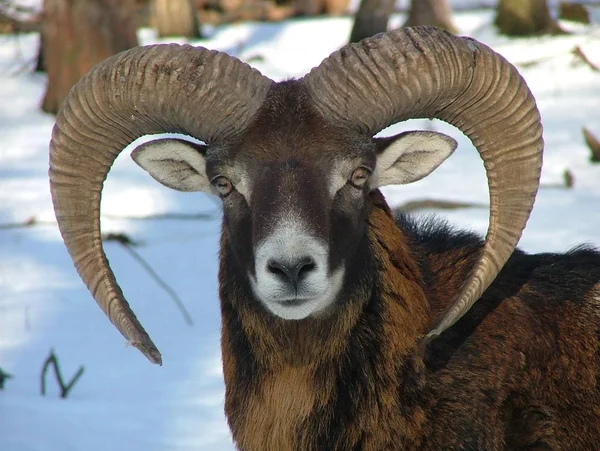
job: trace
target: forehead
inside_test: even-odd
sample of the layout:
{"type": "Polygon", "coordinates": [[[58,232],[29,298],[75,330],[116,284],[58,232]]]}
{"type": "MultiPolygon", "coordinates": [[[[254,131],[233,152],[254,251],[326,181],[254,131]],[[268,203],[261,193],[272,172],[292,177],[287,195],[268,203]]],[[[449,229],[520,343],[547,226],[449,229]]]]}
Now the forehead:
{"type": "Polygon", "coordinates": [[[341,163],[353,164],[374,157],[374,149],[371,138],[361,135],[354,131],[336,126],[327,121],[314,109],[312,102],[301,81],[287,81],[274,85],[263,105],[248,128],[239,139],[216,157],[222,164],[225,160],[230,164],[250,170],[263,170],[303,172],[309,173],[318,168],[326,171],[341,163]]]}

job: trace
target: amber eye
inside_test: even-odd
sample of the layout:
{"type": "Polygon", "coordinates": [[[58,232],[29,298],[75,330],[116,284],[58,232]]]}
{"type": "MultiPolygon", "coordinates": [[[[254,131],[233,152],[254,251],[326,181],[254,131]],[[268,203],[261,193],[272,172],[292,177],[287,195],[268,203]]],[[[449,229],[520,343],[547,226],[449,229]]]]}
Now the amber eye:
{"type": "Polygon", "coordinates": [[[362,188],[370,176],[371,172],[368,168],[364,167],[359,167],[355,169],[349,179],[349,183],[356,188],[362,188]]]}
{"type": "Polygon", "coordinates": [[[229,179],[223,176],[218,176],[212,180],[212,184],[217,190],[221,196],[225,197],[230,194],[233,189],[233,186],[229,179]]]}

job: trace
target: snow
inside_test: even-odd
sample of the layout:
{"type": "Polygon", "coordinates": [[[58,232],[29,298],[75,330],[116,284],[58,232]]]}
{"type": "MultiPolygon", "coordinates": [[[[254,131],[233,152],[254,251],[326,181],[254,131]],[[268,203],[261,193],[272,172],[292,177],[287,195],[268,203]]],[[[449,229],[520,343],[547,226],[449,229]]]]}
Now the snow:
{"type": "MultiPolygon", "coordinates": [[[[223,411],[223,386],[219,347],[220,320],[217,296],[217,260],[220,212],[217,200],[201,195],[176,193],[158,185],[122,152],[106,184],[102,207],[104,232],[123,232],[142,243],[135,249],[180,296],[196,323],[190,328],[168,296],[119,243],[106,242],[105,249],[126,296],[164,355],[164,367],[152,366],[137,350],[130,348],[98,309],[78,277],[60,239],[54,220],[47,183],[47,153],[53,117],[38,110],[45,88],[45,77],[28,71],[37,49],[37,35],[0,36],[0,226],[35,218],[39,224],[26,228],[0,228],[0,368],[14,376],[0,393],[0,448],[13,451],[72,450],[233,450],[223,411]],[[49,395],[39,396],[40,369],[51,348],[56,352],[66,381],[83,365],[86,370],[66,400],[59,397],[52,373],[48,375],[49,395]],[[166,213],[209,213],[212,219],[198,220],[163,219],[140,220],[135,217],[166,213]]],[[[576,32],[570,36],[512,39],[497,36],[490,26],[492,18],[489,12],[459,12],[454,17],[462,32],[482,40],[519,66],[539,102],[545,128],[546,151],[541,190],[520,246],[529,252],[562,251],[583,242],[600,243],[600,164],[592,165],[580,129],[585,126],[600,136],[600,76],[570,53],[578,44],[593,62],[600,65],[600,33],[598,28],[566,24],[576,32]],[[573,189],[557,188],[567,167],[576,177],[573,189]]],[[[210,38],[193,43],[225,51],[246,60],[273,79],[301,76],[347,40],[351,26],[350,18],[321,18],[274,24],[245,23],[215,28],[210,38]]],[[[459,150],[430,177],[409,186],[385,188],[385,194],[393,206],[414,199],[433,198],[487,204],[488,194],[483,166],[470,142],[453,127],[437,121],[419,120],[393,126],[384,134],[412,128],[434,128],[459,140],[459,150]]],[[[456,225],[485,233],[488,211],[484,208],[435,213],[456,225]]],[[[152,29],[139,31],[142,43],[158,42],[152,29]]]]}

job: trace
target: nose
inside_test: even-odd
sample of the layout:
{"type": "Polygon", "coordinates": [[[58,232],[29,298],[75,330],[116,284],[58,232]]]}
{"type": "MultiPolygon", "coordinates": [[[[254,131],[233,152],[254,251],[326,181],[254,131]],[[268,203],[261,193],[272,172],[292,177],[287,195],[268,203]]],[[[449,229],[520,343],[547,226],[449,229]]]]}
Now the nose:
{"type": "Polygon", "coordinates": [[[267,263],[267,268],[269,272],[282,281],[289,283],[296,289],[300,281],[308,276],[308,274],[316,268],[316,265],[314,261],[311,257],[306,256],[290,261],[286,261],[274,259],[270,259],[267,263]]]}

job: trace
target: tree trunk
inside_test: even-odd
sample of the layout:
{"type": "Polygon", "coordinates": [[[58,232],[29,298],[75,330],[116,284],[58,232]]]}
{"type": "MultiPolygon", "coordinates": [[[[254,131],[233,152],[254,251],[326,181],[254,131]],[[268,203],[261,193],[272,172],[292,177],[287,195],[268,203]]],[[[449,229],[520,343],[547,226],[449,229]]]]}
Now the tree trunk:
{"type": "Polygon", "coordinates": [[[350,37],[350,42],[357,42],[365,38],[387,31],[389,16],[393,13],[395,5],[395,0],[362,0],[356,14],[354,23],[350,37]]]}
{"type": "Polygon", "coordinates": [[[403,26],[405,27],[423,25],[432,26],[445,29],[452,33],[458,32],[452,20],[452,10],[447,0],[411,0],[411,4],[407,20],[403,26]]]}
{"type": "Polygon", "coordinates": [[[561,32],[558,24],[551,18],[546,0],[499,0],[496,12],[495,24],[503,34],[515,36],[561,32]]]}
{"type": "Polygon", "coordinates": [[[200,38],[200,25],[197,18],[195,3],[193,0],[151,0],[151,7],[152,23],[157,29],[160,37],[175,36],[181,36],[189,38],[200,38]]]}
{"type": "Polygon", "coordinates": [[[92,67],[108,57],[122,51],[138,45],[136,33],[136,13],[135,0],[44,0],[44,12],[43,31],[44,41],[42,45],[43,59],[48,75],[47,90],[42,103],[42,110],[55,114],[73,85],[92,67]]]}

